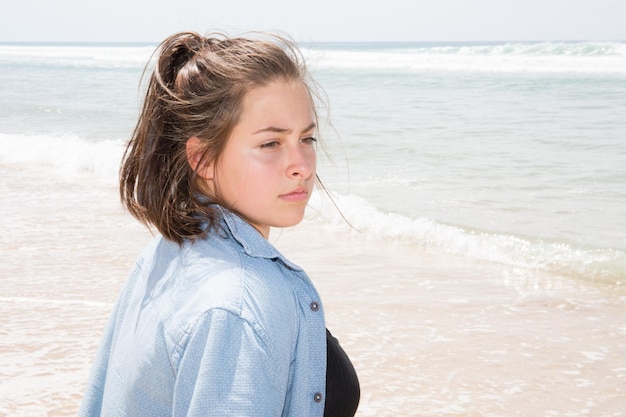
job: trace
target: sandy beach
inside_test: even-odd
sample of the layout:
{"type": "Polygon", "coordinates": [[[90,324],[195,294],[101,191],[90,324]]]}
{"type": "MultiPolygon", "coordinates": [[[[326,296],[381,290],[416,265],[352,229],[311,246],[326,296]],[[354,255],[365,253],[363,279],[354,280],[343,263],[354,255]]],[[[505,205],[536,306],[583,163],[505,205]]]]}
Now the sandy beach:
{"type": "MultiPolygon", "coordinates": [[[[270,239],[288,257],[305,268],[318,287],[325,304],[328,325],[353,360],[361,381],[362,399],[357,416],[626,416],[626,289],[580,281],[531,270],[515,269],[432,253],[412,244],[368,239],[355,232],[332,231],[318,226],[313,214],[296,228],[272,232],[270,239]]],[[[75,416],[104,323],[125,277],[150,234],[120,209],[115,188],[108,184],[79,185],[75,182],[48,179],[37,170],[3,166],[0,188],[2,195],[11,195],[14,204],[2,203],[3,233],[0,242],[3,257],[0,284],[0,416],[75,416]],[[47,198],[36,201],[38,188],[47,187],[47,198]],[[18,205],[27,198],[37,204],[18,205]],[[56,198],[49,198],[51,189],[55,189],[56,198]]]]}

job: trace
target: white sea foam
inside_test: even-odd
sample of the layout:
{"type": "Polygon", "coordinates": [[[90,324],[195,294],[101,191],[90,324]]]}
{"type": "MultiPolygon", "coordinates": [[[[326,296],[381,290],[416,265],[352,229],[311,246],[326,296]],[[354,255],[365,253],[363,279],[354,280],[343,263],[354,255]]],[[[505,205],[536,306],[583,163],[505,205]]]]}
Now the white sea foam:
{"type": "Polygon", "coordinates": [[[39,64],[51,66],[73,66],[97,68],[108,67],[120,68],[131,67],[143,67],[154,50],[156,46],[105,46],[69,45],[0,45],[0,62],[39,64]]]}
{"type": "Polygon", "coordinates": [[[112,184],[116,182],[120,162],[123,150],[123,143],[119,141],[110,141],[88,142],[74,135],[60,135],[56,136],[38,135],[4,134],[0,133],[0,163],[10,165],[30,165],[39,166],[51,170],[42,172],[42,175],[57,176],[67,179],[81,179],[85,178],[97,180],[112,184]]]}
{"type": "Polygon", "coordinates": [[[305,52],[316,69],[367,70],[402,72],[433,71],[437,70],[461,72],[466,71],[472,72],[539,73],[593,73],[626,75],[626,44],[618,43],[551,43],[547,43],[482,45],[436,46],[422,47],[415,45],[409,47],[385,48],[366,50],[310,49],[305,52]]]}
{"type": "Polygon", "coordinates": [[[344,231],[348,229],[347,220],[354,228],[353,232],[372,239],[384,239],[416,244],[425,248],[465,257],[509,266],[540,270],[571,276],[621,285],[626,284],[624,273],[626,262],[626,252],[610,249],[591,249],[577,248],[563,242],[550,242],[513,235],[505,235],[464,228],[458,226],[442,224],[427,218],[412,218],[395,213],[384,213],[362,198],[354,195],[345,196],[333,195],[341,214],[318,196],[311,200],[311,208],[309,216],[323,222],[330,228],[344,231]]]}
{"type": "MultiPolygon", "coordinates": [[[[427,44],[399,44],[376,47],[376,43],[364,49],[342,48],[332,44],[313,46],[303,45],[303,51],[312,67],[319,69],[361,69],[410,72],[439,70],[454,71],[554,73],[581,73],[626,74],[626,43],[610,42],[536,42],[530,43],[466,44],[447,45],[427,44]]],[[[6,45],[0,45],[0,62],[100,68],[143,68],[157,45],[131,46],[49,45],[6,45]]]]}

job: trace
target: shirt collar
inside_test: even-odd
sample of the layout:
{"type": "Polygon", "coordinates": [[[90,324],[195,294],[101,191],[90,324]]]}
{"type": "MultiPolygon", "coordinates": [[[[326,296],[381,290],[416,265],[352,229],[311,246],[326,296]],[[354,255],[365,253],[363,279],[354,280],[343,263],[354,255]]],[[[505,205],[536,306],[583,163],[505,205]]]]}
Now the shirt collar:
{"type": "Polygon", "coordinates": [[[284,257],[276,248],[265,239],[260,232],[238,215],[220,206],[219,210],[222,216],[223,221],[231,235],[242,247],[246,254],[252,257],[257,257],[271,259],[278,259],[286,265],[289,269],[301,271],[301,268],[284,257]]]}

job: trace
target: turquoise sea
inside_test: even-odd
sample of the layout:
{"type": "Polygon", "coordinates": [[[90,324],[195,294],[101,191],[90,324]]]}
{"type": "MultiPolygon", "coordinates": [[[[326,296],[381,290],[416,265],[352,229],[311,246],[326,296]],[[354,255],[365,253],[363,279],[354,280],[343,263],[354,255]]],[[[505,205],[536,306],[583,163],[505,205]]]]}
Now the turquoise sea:
{"type": "MultiPolygon", "coordinates": [[[[567,287],[598,298],[597,305],[612,305],[610,334],[619,338],[609,347],[618,359],[599,393],[626,398],[623,388],[610,395],[610,385],[626,387],[626,318],[624,290],[626,286],[626,43],[622,42],[577,42],[403,43],[326,43],[301,45],[311,72],[328,97],[330,126],[323,123],[322,133],[330,158],[321,157],[319,172],[341,213],[319,193],[313,199],[304,225],[335,237],[325,245],[344,250],[356,240],[400,248],[405,257],[393,262],[418,265],[427,256],[471,264],[476,272],[487,267],[495,271],[493,279],[508,285],[512,277],[525,277],[526,282],[571,301],[567,287]]],[[[116,205],[115,184],[123,143],[130,135],[138,113],[141,73],[156,44],[0,44],[0,220],[3,232],[0,242],[5,259],[0,274],[0,311],[11,312],[48,304],[62,310],[64,305],[96,309],[104,317],[111,300],[83,299],[79,290],[64,290],[58,273],[40,272],[64,270],[78,278],[87,264],[97,279],[98,248],[77,265],[62,247],[92,248],[89,233],[93,223],[107,225],[111,253],[116,252],[116,227],[121,211],[116,205]],[[53,295],[43,293],[48,278],[58,284],[53,295]],[[63,215],[74,227],[63,230],[59,218],[63,215]],[[73,244],[52,240],[50,229],[73,244]]],[[[13,330],[6,330],[0,343],[0,402],[0,415],[45,415],[37,405],[8,387],[21,373],[10,364],[28,363],[26,351],[13,330]]],[[[457,393],[457,408],[431,408],[417,415],[507,415],[503,412],[468,407],[462,390],[457,393]]],[[[399,400],[389,388],[386,393],[396,415],[411,415],[419,401],[399,400]]],[[[374,397],[365,397],[361,415],[387,415],[374,397]]],[[[83,356],[71,401],[78,402],[82,380],[92,351],[83,356]]],[[[624,416],[615,401],[589,415],[624,416]]],[[[578,409],[556,406],[553,415],[588,415],[578,409]]],[[[355,336],[347,335],[347,345],[363,356],[355,336]]],[[[116,265],[117,280],[123,280],[128,263],[116,265]]],[[[36,380],[38,373],[33,371],[21,380],[26,386],[36,380]]],[[[483,402],[500,392],[516,388],[509,386],[481,396],[483,402]]],[[[372,270],[386,268],[384,257],[373,262],[372,270]]],[[[432,405],[437,392],[418,398],[432,405]]],[[[91,333],[90,350],[97,341],[98,328],[91,333]]],[[[536,410],[508,415],[539,415],[536,410]]],[[[416,271],[413,280],[426,292],[416,271]]],[[[367,268],[367,259],[359,258],[359,268],[367,268]]],[[[23,334],[24,346],[36,339],[23,334]]],[[[2,327],[15,329],[7,318],[2,327]]]]}

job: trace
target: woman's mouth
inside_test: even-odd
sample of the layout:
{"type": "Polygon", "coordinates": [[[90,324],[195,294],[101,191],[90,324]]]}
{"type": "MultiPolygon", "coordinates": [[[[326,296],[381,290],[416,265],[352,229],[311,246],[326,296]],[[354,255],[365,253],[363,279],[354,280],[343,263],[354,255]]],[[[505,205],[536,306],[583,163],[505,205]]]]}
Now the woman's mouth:
{"type": "Polygon", "coordinates": [[[307,200],[309,196],[309,191],[304,188],[299,188],[284,194],[280,195],[279,198],[285,201],[292,202],[298,202],[305,201],[307,200]]]}

